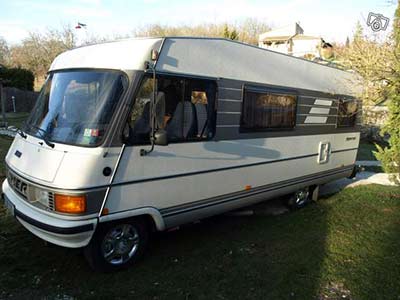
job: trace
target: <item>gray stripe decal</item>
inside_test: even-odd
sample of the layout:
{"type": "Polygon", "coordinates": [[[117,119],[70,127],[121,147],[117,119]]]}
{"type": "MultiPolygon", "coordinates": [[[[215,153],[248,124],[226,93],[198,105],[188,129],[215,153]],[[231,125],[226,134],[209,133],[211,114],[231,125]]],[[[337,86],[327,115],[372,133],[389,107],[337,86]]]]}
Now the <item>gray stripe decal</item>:
{"type": "Polygon", "coordinates": [[[322,108],[312,107],[309,112],[311,114],[325,114],[325,115],[329,114],[330,110],[330,108],[322,108]]]}
{"type": "Polygon", "coordinates": [[[297,126],[301,124],[314,124],[318,125],[331,124],[336,124],[336,119],[337,119],[336,115],[334,116],[328,115],[330,116],[321,116],[309,115],[305,116],[301,115],[298,115],[297,118],[297,126]]]}
{"type": "Polygon", "coordinates": [[[262,138],[264,139],[269,138],[288,137],[297,136],[320,135],[327,134],[354,133],[360,133],[360,127],[344,127],[336,128],[336,122],[334,123],[331,122],[326,124],[297,124],[295,128],[291,130],[270,130],[250,132],[240,132],[240,128],[239,124],[235,124],[217,125],[215,140],[217,141],[228,140],[240,140],[262,138]]]}
{"type": "Polygon", "coordinates": [[[229,99],[220,99],[222,98],[218,99],[218,101],[233,102],[237,102],[241,103],[242,101],[243,100],[229,99]]]}
{"type": "Polygon", "coordinates": [[[336,116],[337,114],[337,108],[332,107],[330,108],[326,107],[322,107],[318,106],[318,107],[310,105],[298,105],[297,110],[297,115],[313,115],[318,114],[336,116]]]}
{"type": "Polygon", "coordinates": [[[221,89],[221,87],[218,91],[218,98],[222,99],[239,100],[241,101],[242,97],[242,93],[241,90],[233,89],[221,89]]]}
{"type": "Polygon", "coordinates": [[[232,101],[223,101],[219,100],[218,105],[218,111],[228,111],[237,112],[241,112],[241,101],[236,100],[232,101]]]}
{"type": "Polygon", "coordinates": [[[325,117],[323,118],[330,117],[337,117],[337,115],[335,114],[325,114],[327,115],[321,114],[312,114],[302,113],[298,113],[297,116],[304,116],[308,117],[306,116],[315,117],[325,117]]]}
{"type": "MultiPolygon", "coordinates": [[[[316,105],[310,104],[300,104],[299,102],[298,106],[303,107],[309,107],[324,108],[328,108],[325,106],[316,105]]],[[[337,107],[332,106],[331,108],[330,106],[330,109],[334,109],[337,110],[337,107]]]]}
{"type": "Polygon", "coordinates": [[[304,123],[306,124],[313,123],[313,124],[318,123],[326,123],[328,119],[328,117],[311,116],[307,116],[305,119],[304,123]]]}
{"type": "Polygon", "coordinates": [[[217,111],[218,114],[241,114],[241,112],[237,112],[225,111],[217,111]]]}
{"type": "MultiPolygon", "coordinates": [[[[280,162],[300,159],[313,157],[318,155],[318,153],[313,153],[315,154],[311,154],[286,158],[279,159],[270,161],[263,161],[252,163],[241,165],[237,165],[206,170],[189,172],[163,176],[143,179],[134,180],[125,182],[111,184],[110,186],[116,186],[130,184],[134,184],[146,182],[163,180],[181,177],[185,177],[190,176],[216,172],[220,172],[229,170],[238,169],[257,166],[280,162]]],[[[340,150],[340,152],[348,151],[352,151],[359,148],[352,148],[340,150]]],[[[331,153],[336,153],[336,151],[332,151],[331,153]]]]}
{"type": "MultiPolygon", "coordinates": [[[[307,124],[298,124],[295,126],[300,127],[306,127],[311,126],[315,128],[318,126],[329,126],[336,127],[336,124],[334,123],[321,124],[319,123],[311,123],[307,124]]],[[[331,133],[341,133],[336,131],[334,132],[331,133]]],[[[317,132],[321,132],[321,130],[317,130],[317,132]]]]}
{"type": "Polygon", "coordinates": [[[220,86],[219,89],[228,90],[241,91],[241,88],[236,88],[224,87],[220,86]]]}
{"type": "Polygon", "coordinates": [[[298,103],[301,105],[307,105],[323,107],[327,108],[330,107],[337,107],[338,103],[338,100],[334,98],[329,98],[331,99],[326,98],[325,97],[326,101],[332,101],[332,104],[328,106],[327,105],[323,105],[327,103],[316,101],[320,98],[301,95],[300,94],[298,103]],[[320,104],[323,103],[325,103],[324,104],[320,104]]]}
{"type": "Polygon", "coordinates": [[[245,197],[251,196],[269,191],[283,188],[292,185],[323,177],[331,176],[340,173],[352,170],[355,165],[351,165],[345,167],[331,170],[308,175],[291,179],[254,188],[249,191],[240,191],[226,195],[221,196],[197,201],[190,203],[185,204],[162,209],[160,211],[163,217],[170,217],[179,214],[188,212],[194,210],[225,203],[230,201],[239,200],[245,197]]]}
{"type": "Polygon", "coordinates": [[[326,99],[316,99],[314,103],[314,104],[318,105],[331,106],[333,102],[332,100],[326,99]]]}

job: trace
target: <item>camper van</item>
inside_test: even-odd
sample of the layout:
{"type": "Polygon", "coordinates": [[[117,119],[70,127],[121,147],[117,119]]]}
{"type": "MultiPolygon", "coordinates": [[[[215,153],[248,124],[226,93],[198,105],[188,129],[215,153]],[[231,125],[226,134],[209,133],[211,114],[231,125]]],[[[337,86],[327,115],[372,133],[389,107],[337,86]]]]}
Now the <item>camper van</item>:
{"type": "Polygon", "coordinates": [[[19,129],[6,157],[7,177],[2,186],[4,202],[9,211],[27,230],[44,240],[64,247],[82,248],[91,266],[97,270],[113,271],[132,265],[143,255],[151,232],[164,230],[287,194],[288,204],[295,208],[305,205],[318,190],[318,186],[336,179],[353,175],[360,136],[357,94],[357,79],[354,74],[335,68],[234,41],[216,38],[166,37],[124,40],[81,47],[61,54],[52,63],[45,83],[34,107],[23,128],[19,129]]]}

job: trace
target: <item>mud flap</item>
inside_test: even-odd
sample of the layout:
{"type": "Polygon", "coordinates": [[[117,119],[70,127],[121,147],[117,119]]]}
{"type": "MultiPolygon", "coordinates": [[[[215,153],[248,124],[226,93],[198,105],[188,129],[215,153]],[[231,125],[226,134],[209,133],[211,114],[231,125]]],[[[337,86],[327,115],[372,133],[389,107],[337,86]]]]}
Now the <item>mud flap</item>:
{"type": "Polygon", "coordinates": [[[312,191],[311,200],[316,202],[317,200],[318,202],[319,192],[319,185],[318,185],[314,187],[312,191]]]}
{"type": "Polygon", "coordinates": [[[349,177],[346,178],[351,179],[355,178],[358,172],[362,171],[362,167],[359,165],[354,165],[352,172],[349,177]]]}

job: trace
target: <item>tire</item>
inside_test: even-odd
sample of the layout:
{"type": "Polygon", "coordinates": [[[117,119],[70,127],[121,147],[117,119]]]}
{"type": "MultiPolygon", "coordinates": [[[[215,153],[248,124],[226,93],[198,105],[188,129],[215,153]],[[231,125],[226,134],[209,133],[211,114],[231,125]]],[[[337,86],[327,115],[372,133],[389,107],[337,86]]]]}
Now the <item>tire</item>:
{"type": "Polygon", "coordinates": [[[311,200],[311,191],[309,187],[308,187],[301,189],[290,195],[288,199],[287,200],[287,206],[292,210],[297,210],[302,208],[309,204],[311,200]]]}
{"type": "Polygon", "coordinates": [[[84,250],[85,257],[89,264],[95,271],[104,272],[113,272],[128,268],[137,262],[142,257],[146,250],[149,238],[149,232],[147,224],[144,219],[138,218],[136,219],[100,224],[93,237],[90,243],[84,250]]]}

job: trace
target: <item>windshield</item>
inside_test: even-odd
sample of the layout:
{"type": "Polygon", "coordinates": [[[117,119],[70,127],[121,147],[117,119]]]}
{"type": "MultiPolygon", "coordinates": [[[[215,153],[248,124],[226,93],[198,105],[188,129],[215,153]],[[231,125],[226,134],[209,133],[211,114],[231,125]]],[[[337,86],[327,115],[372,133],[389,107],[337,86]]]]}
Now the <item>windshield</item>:
{"type": "Polygon", "coordinates": [[[95,70],[91,71],[86,70],[84,71],[73,71],[52,73],[47,80],[40,94],[33,110],[27,122],[25,130],[29,133],[40,138],[45,137],[50,141],[76,145],[93,146],[98,144],[102,141],[118,102],[126,86],[126,80],[122,73],[111,71],[99,71],[95,70]]]}

